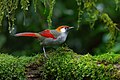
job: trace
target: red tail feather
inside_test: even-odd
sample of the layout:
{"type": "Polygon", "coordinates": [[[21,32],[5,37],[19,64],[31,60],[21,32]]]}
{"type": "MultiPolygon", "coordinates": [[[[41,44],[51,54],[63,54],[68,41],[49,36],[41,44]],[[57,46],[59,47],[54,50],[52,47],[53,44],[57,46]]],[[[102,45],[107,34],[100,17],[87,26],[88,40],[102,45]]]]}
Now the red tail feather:
{"type": "Polygon", "coordinates": [[[37,33],[27,32],[23,32],[25,33],[19,33],[14,35],[16,36],[20,36],[33,37],[38,37],[37,33]]]}

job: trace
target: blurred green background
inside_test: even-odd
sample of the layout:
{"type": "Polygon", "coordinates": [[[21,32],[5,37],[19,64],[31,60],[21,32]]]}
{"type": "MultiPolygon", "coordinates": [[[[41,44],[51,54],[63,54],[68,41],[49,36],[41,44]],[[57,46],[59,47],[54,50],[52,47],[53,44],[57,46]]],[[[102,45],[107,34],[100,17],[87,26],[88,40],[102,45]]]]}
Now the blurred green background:
{"type": "MultiPolygon", "coordinates": [[[[87,9],[83,9],[83,7],[80,8],[83,10],[82,16],[81,14],[80,16],[81,20],[79,25],[78,23],[78,20],[79,6],[77,5],[77,0],[60,0],[56,0],[55,4],[53,8],[54,9],[53,12],[51,19],[52,19],[52,24],[51,28],[54,29],[61,25],[75,26],[74,27],[76,28],[70,32],[68,37],[65,43],[59,46],[52,48],[54,47],[49,47],[48,46],[47,51],[52,50],[54,51],[57,47],[63,46],[67,46],[72,49],[77,53],[80,54],[84,54],[89,53],[93,55],[101,54],[104,53],[110,50],[106,50],[106,47],[110,38],[108,28],[98,16],[95,22],[93,18],[94,25],[92,29],[91,26],[89,23],[93,21],[92,20],[87,14],[87,9]],[[78,25],[80,26],[78,29],[78,25]]],[[[48,15],[50,10],[48,5],[52,5],[50,4],[49,3],[50,0],[47,2],[46,1],[46,7],[43,1],[44,0],[37,0],[36,8],[35,8],[34,0],[30,0],[29,3],[28,10],[25,10],[21,8],[20,0],[19,0],[17,9],[15,11],[15,16],[14,14],[15,19],[14,24],[12,27],[8,27],[10,26],[8,17],[5,14],[2,20],[2,25],[0,28],[0,52],[2,53],[6,53],[11,54],[16,56],[20,56],[24,55],[28,56],[32,56],[36,54],[41,53],[43,52],[39,43],[36,39],[28,37],[15,37],[14,35],[15,33],[24,32],[39,32],[45,29],[49,29],[47,19],[49,15],[48,15]]],[[[120,4],[119,0],[93,0],[95,2],[95,6],[97,10],[101,13],[107,13],[113,22],[117,24],[117,27],[119,30],[120,26],[120,9],[118,5],[120,5],[120,4]]],[[[117,53],[120,53],[120,33],[118,30],[114,36],[116,37],[115,41],[115,45],[111,47],[110,52],[111,50],[117,53]]],[[[79,1],[81,1],[81,6],[85,6],[84,5],[85,0],[78,0],[79,1]]],[[[95,15],[92,12],[90,12],[89,15],[95,15]]],[[[92,0],[91,0],[91,4],[92,4],[92,0]]],[[[94,8],[93,10],[90,11],[94,11],[94,8]]],[[[88,2],[90,1],[88,0],[85,1],[89,1],[88,2]]]]}

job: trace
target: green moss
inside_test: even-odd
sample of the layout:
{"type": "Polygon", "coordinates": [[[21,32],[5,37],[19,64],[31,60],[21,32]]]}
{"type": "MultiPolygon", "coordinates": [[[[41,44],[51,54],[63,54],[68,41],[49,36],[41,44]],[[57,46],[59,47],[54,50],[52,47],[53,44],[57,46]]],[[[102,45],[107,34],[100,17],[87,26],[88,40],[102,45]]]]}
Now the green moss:
{"type": "Polygon", "coordinates": [[[58,48],[56,51],[52,52],[48,52],[47,56],[49,57],[48,59],[44,58],[43,55],[39,54],[33,57],[14,57],[10,55],[4,54],[0,54],[0,76],[1,80],[17,80],[32,79],[49,80],[112,80],[119,80],[120,78],[120,54],[116,54],[112,52],[110,53],[106,53],[101,55],[97,55],[93,56],[89,54],[83,55],[79,55],[73,52],[71,49],[62,47],[63,48],[58,48]]]}
{"type": "Polygon", "coordinates": [[[117,56],[120,54],[115,54],[113,53],[109,54],[105,54],[98,56],[91,56],[90,54],[82,55],[78,55],[72,51],[68,49],[61,48],[59,49],[55,52],[51,53],[49,58],[44,65],[42,69],[43,73],[42,77],[44,77],[44,79],[48,79],[53,80],[57,79],[57,80],[61,79],[59,80],[81,80],[85,79],[89,80],[93,79],[91,80],[105,80],[116,79],[120,79],[120,77],[115,77],[118,76],[118,74],[116,76],[116,73],[118,73],[118,71],[114,66],[115,64],[119,64],[120,61],[119,60],[120,57],[117,56]],[[102,63],[101,61],[104,61],[108,63],[106,64],[102,63]]]}
{"type": "Polygon", "coordinates": [[[19,58],[15,57],[5,54],[0,54],[0,79],[3,80],[24,80],[25,78],[25,65],[26,65],[30,62],[31,58],[29,57],[21,57],[19,58]]]}
{"type": "Polygon", "coordinates": [[[116,54],[113,52],[109,52],[101,55],[94,56],[94,58],[98,61],[106,63],[113,64],[120,63],[120,54],[116,54]]]}

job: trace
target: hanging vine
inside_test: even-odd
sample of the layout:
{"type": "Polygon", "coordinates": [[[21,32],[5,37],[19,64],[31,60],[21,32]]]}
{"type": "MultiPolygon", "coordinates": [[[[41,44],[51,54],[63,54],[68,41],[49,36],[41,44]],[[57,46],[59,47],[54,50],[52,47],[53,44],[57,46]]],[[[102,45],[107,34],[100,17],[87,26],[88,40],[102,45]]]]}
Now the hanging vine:
{"type": "Polygon", "coordinates": [[[77,26],[77,30],[78,30],[80,26],[81,20],[82,19],[81,16],[83,12],[81,9],[81,3],[82,5],[81,0],[76,0],[78,7],[78,15],[77,26]]]}
{"type": "Polygon", "coordinates": [[[48,24],[49,28],[49,30],[52,25],[52,16],[55,3],[55,0],[50,0],[49,9],[49,13],[47,19],[48,24]]]}
{"type": "Polygon", "coordinates": [[[96,1],[90,1],[92,0],[88,1],[90,0],[84,2],[84,9],[88,17],[87,16],[86,20],[89,24],[91,29],[92,28],[93,28],[95,24],[96,20],[98,20],[99,15],[99,11],[95,9],[95,5],[96,7],[95,2],[96,1]]]}
{"type": "MultiPolygon", "coordinates": [[[[100,18],[106,25],[107,27],[108,25],[108,29],[111,36],[109,43],[110,44],[109,47],[113,46],[116,38],[115,39],[116,35],[115,37],[116,31],[116,29],[118,29],[116,26],[116,25],[111,19],[108,15],[107,13],[100,13],[99,10],[96,9],[96,4],[97,0],[76,0],[78,7],[78,18],[77,23],[78,27],[77,28],[78,30],[81,24],[82,17],[85,13],[86,15],[86,19],[85,17],[86,22],[88,22],[89,23],[91,28],[93,28],[96,21],[97,20],[100,18]]],[[[0,0],[0,32],[2,29],[2,25],[1,23],[3,19],[4,15],[8,18],[8,22],[9,26],[8,30],[11,31],[11,30],[14,25],[15,19],[16,21],[15,16],[15,12],[18,7],[19,1],[19,0],[0,0]]],[[[40,1],[43,2],[46,9],[45,8],[45,13],[48,8],[48,13],[47,20],[49,28],[51,28],[52,24],[52,18],[54,6],[56,2],[56,0],[44,0],[40,1]]],[[[21,8],[24,12],[28,10],[30,5],[30,1],[28,0],[20,0],[21,7],[21,8]]],[[[120,0],[114,0],[116,4],[116,10],[120,9],[120,0]]],[[[33,0],[34,8],[36,13],[36,9],[38,0],[33,0]]]]}
{"type": "Polygon", "coordinates": [[[28,10],[28,8],[30,5],[30,4],[29,0],[21,0],[20,5],[21,3],[21,9],[25,10],[23,11],[28,10]]]}
{"type": "Polygon", "coordinates": [[[37,6],[38,0],[33,0],[34,8],[36,13],[36,8],[37,6]]]}
{"type": "Polygon", "coordinates": [[[98,10],[95,9],[95,2],[98,0],[76,0],[78,7],[78,19],[77,24],[78,22],[77,26],[78,25],[77,29],[79,29],[82,17],[83,14],[86,14],[87,16],[87,18],[85,20],[90,24],[90,28],[94,28],[93,27],[95,23],[95,22],[98,18],[99,13],[98,10]]]}
{"type": "Polygon", "coordinates": [[[116,29],[117,31],[116,26],[118,24],[114,23],[113,22],[108,15],[109,14],[103,13],[101,15],[101,20],[105,23],[108,28],[110,36],[110,38],[107,46],[107,50],[111,49],[112,46],[113,48],[116,38],[116,29]]]}
{"type": "Polygon", "coordinates": [[[14,18],[15,14],[15,10],[17,9],[18,5],[18,0],[8,0],[10,1],[6,1],[5,5],[6,4],[5,8],[6,7],[5,11],[6,13],[6,17],[8,17],[8,22],[9,26],[8,31],[9,29],[9,33],[11,33],[11,29],[12,29],[14,25],[15,17],[14,18]],[[13,5],[13,3],[14,3],[14,4],[13,5]]]}
{"type": "MultiPolygon", "coordinates": [[[[90,28],[93,28],[96,20],[98,20],[100,18],[106,25],[107,27],[108,25],[108,29],[109,31],[110,37],[109,41],[107,45],[107,50],[111,49],[110,48],[114,46],[115,41],[116,37],[116,33],[118,29],[116,26],[116,22],[115,24],[108,15],[107,13],[101,13],[98,9],[97,11],[96,4],[97,0],[76,0],[78,7],[78,22],[77,20],[78,24],[78,29],[80,27],[80,23],[82,18],[80,17],[85,14],[86,14],[85,20],[90,24],[90,28]],[[81,9],[82,6],[83,9],[81,9]]],[[[117,11],[120,7],[119,4],[120,6],[120,1],[119,0],[115,0],[116,5],[116,9],[117,11]]]]}
{"type": "Polygon", "coordinates": [[[45,7],[44,14],[48,13],[47,20],[49,30],[50,29],[52,25],[52,18],[54,6],[56,2],[56,0],[42,0],[43,3],[45,7]]]}
{"type": "Polygon", "coordinates": [[[0,33],[2,29],[2,23],[1,23],[3,19],[4,13],[4,5],[3,4],[5,3],[1,2],[0,3],[0,33]]]}
{"type": "Polygon", "coordinates": [[[116,10],[120,9],[120,0],[115,0],[116,6],[116,10]]]}
{"type": "MultiPolygon", "coordinates": [[[[1,0],[0,3],[0,13],[1,11],[0,16],[0,32],[2,29],[2,24],[1,23],[3,19],[3,17],[5,14],[7,18],[8,17],[9,28],[8,28],[10,32],[11,30],[14,25],[15,17],[15,10],[17,9],[19,0],[1,0]]],[[[46,3],[50,4],[48,5],[49,11],[47,19],[48,25],[50,29],[50,26],[52,26],[52,18],[51,20],[52,16],[53,10],[55,4],[55,0],[44,0],[44,4],[46,8],[46,3]]],[[[28,11],[28,7],[30,6],[30,1],[28,0],[20,0],[21,8],[22,10],[23,8],[24,13],[27,9],[28,11]]],[[[34,8],[36,13],[36,7],[38,0],[33,0],[34,8]]]]}

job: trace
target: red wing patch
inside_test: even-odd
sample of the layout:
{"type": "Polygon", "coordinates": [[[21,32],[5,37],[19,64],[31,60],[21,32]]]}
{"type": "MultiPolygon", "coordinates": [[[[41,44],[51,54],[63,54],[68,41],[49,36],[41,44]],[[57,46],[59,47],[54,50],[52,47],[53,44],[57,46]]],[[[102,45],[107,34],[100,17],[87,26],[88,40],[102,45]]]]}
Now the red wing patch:
{"type": "Polygon", "coordinates": [[[47,38],[51,38],[56,39],[53,34],[51,34],[50,30],[45,30],[41,32],[40,31],[40,35],[47,38]]]}

